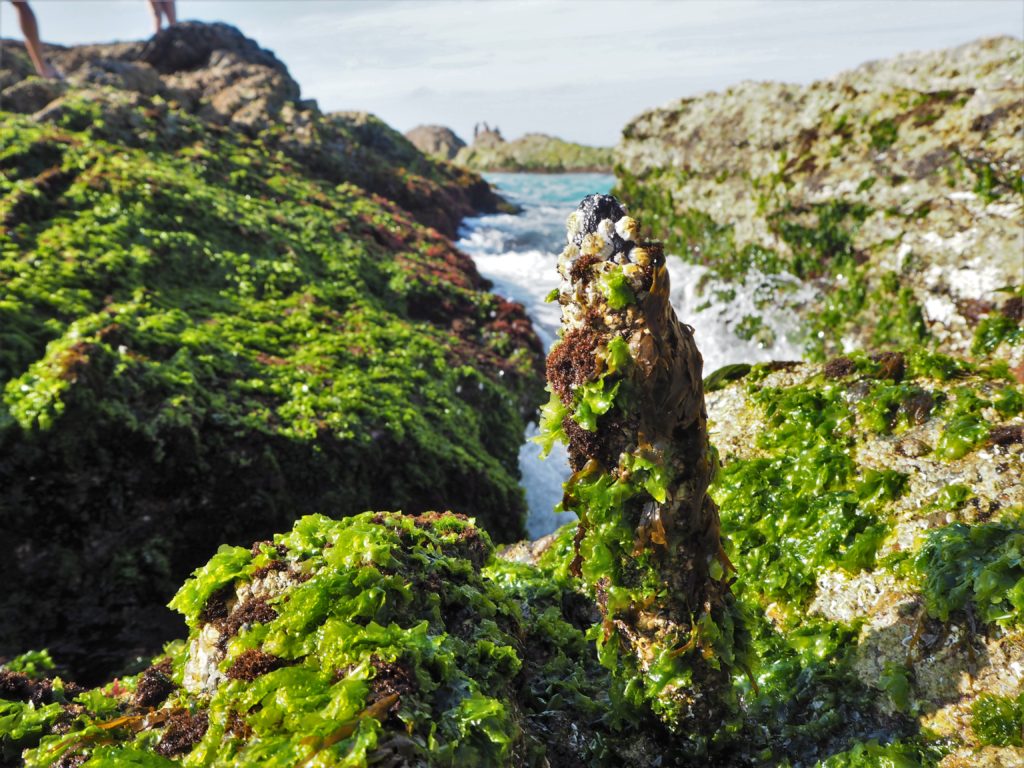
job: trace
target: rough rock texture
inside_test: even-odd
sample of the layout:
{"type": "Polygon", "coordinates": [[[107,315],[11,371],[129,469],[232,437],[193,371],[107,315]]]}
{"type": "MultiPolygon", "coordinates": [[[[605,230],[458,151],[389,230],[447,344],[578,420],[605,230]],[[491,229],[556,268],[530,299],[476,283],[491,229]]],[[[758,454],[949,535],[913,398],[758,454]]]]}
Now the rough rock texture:
{"type": "MultiPolygon", "coordinates": [[[[298,92],[277,60],[228,27],[183,24],[149,42],[50,51],[69,77],[56,98],[31,115],[0,112],[4,140],[0,153],[0,355],[0,581],[19,585],[0,594],[0,655],[48,645],[82,680],[91,680],[155,652],[179,625],[164,605],[184,576],[220,544],[269,535],[303,515],[329,507],[341,515],[373,508],[418,511],[438,507],[473,511],[499,542],[521,537],[525,510],[516,464],[523,426],[541,398],[542,348],[521,306],[493,295],[473,264],[438,230],[452,231],[475,193],[491,194],[479,176],[428,161],[397,133],[368,114],[323,116],[293,100],[298,92]],[[253,104],[269,127],[253,135],[232,122],[253,116],[253,104]],[[264,94],[244,104],[217,100],[236,87],[264,94]],[[202,85],[193,102],[172,93],[187,77],[202,85]]],[[[5,46],[3,78],[25,72],[26,61],[5,46]]],[[[39,80],[15,79],[4,93],[35,87],[39,80]]]]}
{"type": "Polygon", "coordinates": [[[537,133],[527,134],[512,141],[505,141],[497,131],[484,131],[477,136],[472,145],[460,149],[453,160],[455,164],[478,171],[539,172],[610,172],[612,167],[612,152],[610,148],[592,147],[568,142],[556,137],[537,133]]]}
{"type": "MultiPolygon", "coordinates": [[[[951,750],[940,765],[1014,766],[1024,753],[997,749],[978,726],[977,707],[987,696],[1013,700],[1024,692],[1024,480],[1024,393],[1001,366],[977,369],[922,353],[906,358],[842,358],[820,365],[757,367],[747,378],[708,395],[709,425],[724,468],[712,491],[722,508],[722,524],[733,545],[729,553],[740,571],[741,596],[768,606],[767,617],[778,629],[794,633],[818,620],[818,654],[870,694],[849,711],[849,721],[838,730],[881,727],[909,733],[926,728],[937,739],[951,739],[951,750]],[[848,634],[831,648],[821,637],[841,627],[848,634]],[[883,725],[892,718],[911,717],[912,723],[883,725]]],[[[814,745],[821,755],[827,728],[814,745]]]]}
{"type": "Polygon", "coordinates": [[[625,129],[616,153],[620,197],[647,212],[654,236],[666,238],[669,252],[713,267],[722,279],[762,282],[760,311],[767,314],[792,301],[781,274],[788,272],[813,283],[819,296],[796,307],[806,320],[808,351],[820,357],[860,348],[873,349],[928,342],[947,352],[983,357],[993,351],[1018,367],[1024,360],[1021,295],[1024,278],[1024,183],[1022,179],[1024,91],[1021,75],[1024,47],[1018,38],[994,38],[935,53],[911,54],[869,64],[808,86],[746,82],[721,92],[681,100],[638,116],[625,129]]]}
{"type": "Polygon", "coordinates": [[[421,125],[407,131],[404,135],[418,150],[427,155],[435,156],[448,161],[452,160],[461,149],[466,146],[465,142],[448,127],[436,125],[421,125]]]}
{"type": "Polygon", "coordinates": [[[559,258],[561,335],[547,358],[547,376],[552,396],[543,421],[547,438],[565,441],[574,474],[566,484],[563,506],[579,515],[571,570],[594,589],[603,618],[602,660],[642,691],[670,727],[686,734],[696,743],[707,742],[720,725],[730,702],[730,674],[745,652],[726,575],[733,569],[721,546],[717,507],[706,493],[715,468],[706,429],[701,357],[690,328],[679,322],[669,302],[669,279],[660,245],[636,241],[639,226],[611,195],[590,195],[568,219],[568,244],[559,258]]]}
{"type": "Polygon", "coordinates": [[[28,114],[38,111],[56,99],[64,90],[63,84],[56,81],[42,79],[32,75],[3,89],[0,99],[0,108],[12,112],[28,114]]]}
{"type": "MultiPolygon", "coordinates": [[[[196,116],[206,123],[259,137],[269,148],[281,148],[310,172],[334,183],[351,182],[398,203],[425,224],[453,238],[463,217],[480,212],[494,212],[504,203],[478,175],[427,159],[398,133],[373,116],[362,113],[322,114],[313,100],[300,100],[299,86],[275,56],[229,25],[185,22],[166,29],[147,41],[71,47],[46,46],[47,57],[64,75],[72,91],[60,99],[66,84],[42,82],[32,75],[33,70],[21,44],[5,40],[0,76],[0,110],[35,114],[38,121],[59,121],[65,102],[85,97],[115,113],[124,103],[164,112],[168,106],[196,116]]],[[[107,132],[131,144],[141,127],[116,120],[107,132]]]]}

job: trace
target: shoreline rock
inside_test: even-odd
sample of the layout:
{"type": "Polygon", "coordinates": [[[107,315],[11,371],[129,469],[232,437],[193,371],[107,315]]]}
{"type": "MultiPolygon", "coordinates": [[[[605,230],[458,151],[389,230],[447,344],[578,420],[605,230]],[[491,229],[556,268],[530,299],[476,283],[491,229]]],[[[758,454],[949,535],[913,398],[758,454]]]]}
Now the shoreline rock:
{"type": "Polygon", "coordinates": [[[472,145],[461,148],[451,162],[478,171],[546,173],[584,173],[595,172],[610,173],[613,165],[611,149],[587,146],[565,141],[560,138],[538,133],[529,133],[515,140],[506,141],[496,129],[479,133],[472,145]]]}
{"type": "MultiPolygon", "coordinates": [[[[480,176],[426,159],[395,131],[365,112],[324,115],[299,97],[281,63],[230,27],[183,24],[149,42],[67,49],[53,57],[68,68],[68,82],[51,85],[29,114],[0,113],[6,140],[0,186],[0,277],[6,289],[0,308],[0,535],[7,555],[0,562],[0,579],[19,586],[0,594],[0,654],[11,655],[32,646],[47,646],[86,683],[154,653],[181,625],[163,606],[183,578],[219,544],[267,536],[306,513],[354,514],[368,508],[472,510],[499,542],[522,537],[525,510],[516,462],[523,429],[541,399],[543,350],[521,305],[494,296],[471,260],[446,238],[464,216],[497,200],[480,176]],[[184,76],[203,89],[195,98],[180,96],[184,76]]],[[[26,60],[5,45],[0,81],[4,95],[33,84],[26,60]]]]}
{"type": "Polygon", "coordinates": [[[618,195],[650,215],[653,234],[666,240],[669,253],[712,267],[722,285],[707,284],[708,291],[727,290],[729,281],[755,281],[766,313],[780,306],[794,309],[805,321],[807,351],[817,360],[851,351],[933,345],[944,352],[984,359],[994,353],[1016,368],[1024,364],[1024,317],[1021,313],[1024,194],[1021,131],[1024,107],[1019,78],[1024,42],[1006,37],[982,40],[944,51],[911,54],[869,64],[807,86],[746,82],[720,92],[684,99],[637,116],[625,129],[616,153],[619,166],[618,195]],[[793,305],[784,275],[794,275],[816,289],[816,298],[793,305]]]}
{"type": "Polygon", "coordinates": [[[446,161],[452,161],[458,152],[466,146],[465,142],[450,129],[444,126],[434,125],[420,125],[408,131],[403,135],[419,150],[429,156],[434,156],[446,161]]]}

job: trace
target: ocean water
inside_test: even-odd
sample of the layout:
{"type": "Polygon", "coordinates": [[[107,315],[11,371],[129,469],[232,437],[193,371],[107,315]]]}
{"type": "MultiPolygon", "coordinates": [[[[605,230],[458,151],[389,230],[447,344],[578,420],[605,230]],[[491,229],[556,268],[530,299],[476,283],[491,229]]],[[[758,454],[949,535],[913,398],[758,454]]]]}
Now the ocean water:
{"type": "MultiPolygon", "coordinates": [[[[473,258],[481,274],[494,282],[494,291],[524,305],[546,350],[555,342],[560,322],[560,306],[543,300],[558,283],[556,261],[565,243],[565,220],[586,194],[610,192],[615,178],[608,174],[493,174],[485,175],[503,196],[522,207],[519,215],[499,214],[465,219],[457,246],[473,258]]],[[[797,320],[787,312],[764,312],[764,297],[766,286],[797,303],[810,290],[791,277],[750,275],[743,284],[707,281],[707,270],[670,256],[667,260],[671,283],[671,300],[678,317],[695,329],[695,337],[703,356],[705,375],[728,363],[801,359],[797,320]],[[737,325],[748,315],[762,316],[764,331],[757,337],[745,340],[736,335],[737,325]]],[[[529,511],[527,527],[530,538],[537,538],[574,519],[571,514],[554,512],[562,497],[562,485],[570,474],[565,449],[557,445],[546,460],[539,459],[540,448],[530,440],[537,432],[536,424],[529,425],[518,457],[529,511]]],[[[642,212],[632,212],[642,221],[642,212]]]]}

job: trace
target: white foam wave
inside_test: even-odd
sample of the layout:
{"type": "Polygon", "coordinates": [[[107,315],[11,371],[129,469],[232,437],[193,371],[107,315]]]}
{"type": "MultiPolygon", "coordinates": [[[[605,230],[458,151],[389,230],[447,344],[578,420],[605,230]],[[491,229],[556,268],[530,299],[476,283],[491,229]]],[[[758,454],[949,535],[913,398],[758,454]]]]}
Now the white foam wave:
{"type": "Polygon", "coordinates": [[[802,356],[801,328],[798,318],[786,305],[803,303],[811,298],[813,290],[794,277],[787,275],[764,275],[752,270],[742,283],[707,279],[708,268],[690,264],[670,255],[666,263],[670,276],[670,301],[679,319],[694,328],[695,339],[704,359],[704,377],[727,364],[768,362],[774,360],[800,360],[802,356]],[[786,301],[769,307],[764,305],[764,295],[769,290],[786,301]],[[749,339],[739,338],[745,318],[752,318],[747,323],[747,330],[757,327],[749,339]]]}

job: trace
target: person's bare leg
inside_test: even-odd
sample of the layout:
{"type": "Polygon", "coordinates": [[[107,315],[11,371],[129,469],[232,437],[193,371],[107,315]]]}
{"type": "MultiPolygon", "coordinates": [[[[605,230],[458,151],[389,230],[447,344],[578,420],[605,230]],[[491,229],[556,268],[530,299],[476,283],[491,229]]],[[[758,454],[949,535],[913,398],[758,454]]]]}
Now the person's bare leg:
{"type": "Polygon", "coordinates": [[[166,17],[168,26],[176,24],[176,9],[174,0],[149,0],[150,5],[155,25],[155,31],[158,32],[162,29],[163,23],[163,18],[166,17]]]}
{"type": "Polygon", "coordinates": [[[48,78],[60,78],[59,73],[48,63],[43,55],[38,26],[35,15],[26,0],[11,0],[19,17],[19,22],[25,41],[26,48],[36,70],[41,77],[48,78]]]}
{"type": "Polygon", "coordinates": [[[162,28],[162,10],[160,0],[149,0],[150,8],[153,16],[155,32],[160,32],[162,28]]]}

